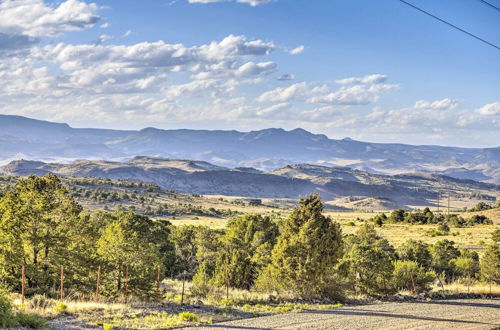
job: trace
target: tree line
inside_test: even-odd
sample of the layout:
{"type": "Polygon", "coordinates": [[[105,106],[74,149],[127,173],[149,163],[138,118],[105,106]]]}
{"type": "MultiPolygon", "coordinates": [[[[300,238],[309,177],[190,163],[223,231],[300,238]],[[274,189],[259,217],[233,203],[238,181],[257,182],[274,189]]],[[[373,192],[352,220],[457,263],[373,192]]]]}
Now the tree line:
{"type": "Polygon", "coordinates": [[[380,227],[385,223],[426,224],[443,224],[457,226],[455,227],[473,226],[477,224],[493,224],[492,220],[483,215],[474,215],[468,218],[464,218],[456,214],[438,214],[433,212],[427,207],[422,210],[410,211],[399,209],[392,211],[388,216],[384,213],[378,214],[370,220],[380,227]]]}
{"type": "Polygon", "coordinates": [[[21,266],[25,265],[28,294],[51,294],[58,286],[60,266],[65,266],[65,287],[76,292],[91,293],[95,290],[96,269],[101,268],[101,295],[117,299],[123,292],[125,272],[129,274],[126,285],[130,292],[145,299],[155,297],[155,280],[159,268],[162,276],[193,280],[193,292],[200,296],[206,296],[221,288],[249,289],[272,293],[287,293],[306,299],[321,298],[340,299],[350,293],[378,296],[390,295],[402,289],[417,293],[427,291],[434,282],[444,283],[459,279],[468,283],[481,279],[490,283],[500,283],[500,252],[498,232],[494,241],[486,250],[481,261],[476,252],[458,249],[452,241],[443,240],[431,245],[412,239],[396,249],[368,223],[363,224],[355,235],[344,235],[339,224],[323,214],[323,205],[319,196],[314,194],[299,200],[299,204],[285,220],[279,220],[256,214],[249,214],[230,219],[224,231],[201,226],[173,226],[166,220],[156,220],[131,212],[87,212],[76,202],[57,176],[47,175],[43,177],[32,176],[21,179],[9,190],[2,192],[0,199],[0,286],[8,290],[20,291],[21,266]]]}

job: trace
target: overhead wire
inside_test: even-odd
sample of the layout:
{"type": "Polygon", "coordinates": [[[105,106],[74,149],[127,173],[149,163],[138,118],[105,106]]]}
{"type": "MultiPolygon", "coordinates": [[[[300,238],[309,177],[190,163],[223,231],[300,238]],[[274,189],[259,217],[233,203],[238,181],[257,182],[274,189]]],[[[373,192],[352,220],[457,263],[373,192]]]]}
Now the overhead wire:
{"type": "Polygon", "coordinates": [[[457,30],[470,36],[488,45],[497,49],[498,50],[500,50],[500,46],[494,44],[480,37],[461,28],[429,12],[410,3],[404,0],[398,0],[408,6],[433,18],[447,25],[452,27],[457,30]]]}

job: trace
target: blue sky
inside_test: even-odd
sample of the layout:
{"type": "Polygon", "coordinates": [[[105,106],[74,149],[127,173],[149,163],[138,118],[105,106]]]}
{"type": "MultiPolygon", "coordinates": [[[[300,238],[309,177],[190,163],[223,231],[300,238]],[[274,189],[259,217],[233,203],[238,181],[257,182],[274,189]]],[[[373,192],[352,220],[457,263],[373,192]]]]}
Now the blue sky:
{"type": "MultiPolygon", "coordinates": [[[[270,127],[303,128],[335,138],[349,137],[367,141],[470,146],[499,146],[500,137],[500,51],[449,27],[395,0],[376,1],[298,0],[243,0],[237,1],[199,0],[85,1],[0,0],[0,112],[68,123],[76,127],[85,126],[136,129],[145,127],[254,130],[270,127]]],[[[500,45],[500,12],[477,0],[411,0],[410,2],[495,44],[500,45]]],[[[499,7],[500,0],[489,0],[499,7]]]]}

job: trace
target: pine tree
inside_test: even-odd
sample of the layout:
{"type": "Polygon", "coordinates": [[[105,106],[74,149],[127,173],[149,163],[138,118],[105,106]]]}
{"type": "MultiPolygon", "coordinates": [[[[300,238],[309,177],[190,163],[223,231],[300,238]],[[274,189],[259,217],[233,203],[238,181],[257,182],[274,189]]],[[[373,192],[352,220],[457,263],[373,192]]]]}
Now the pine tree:
{"type": "Polygon", "coordinates": [[[490,292],[491,290],[491,284],[500,284],[500,244],[495,242],[488,246],[481,260],[480,267],[480,274],[482,279],[490,285],[490,292]]]}
{"type": "Polygon", "coordinates": [[[263,276],[272,277],[266,282],[276,281],[281,289],[289,290],[303,297],[309,298],[321,296],[340,294],[340,292],[334,292],[335,267],[342,254],[342,238],[340,226],[322,214],[324,208],[319,195],[313,194],[305,198],[300,199],[298,207],[294,209],[288,218],[284,221],[278,241],[272,252],[271,263],[263,276]]]}

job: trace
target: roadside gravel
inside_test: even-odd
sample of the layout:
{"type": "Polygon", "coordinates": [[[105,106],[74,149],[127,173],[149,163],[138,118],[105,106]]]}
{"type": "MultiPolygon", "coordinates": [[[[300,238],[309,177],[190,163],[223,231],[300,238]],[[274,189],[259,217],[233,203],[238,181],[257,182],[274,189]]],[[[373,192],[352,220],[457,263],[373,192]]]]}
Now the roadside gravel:
{"type": "Polygon", "coordinates": [[[370,305],[345,307],[329,310],[306,310],[300,313],[288,313],[219,323],[197,329],[211,329],[215,328],[222,329],[382,329],[386,330],[399,329],[491,329],[500,328],[500,299],[471,299],[467,300],[440,300],[397,303],[389,303],[370,305]]]}

